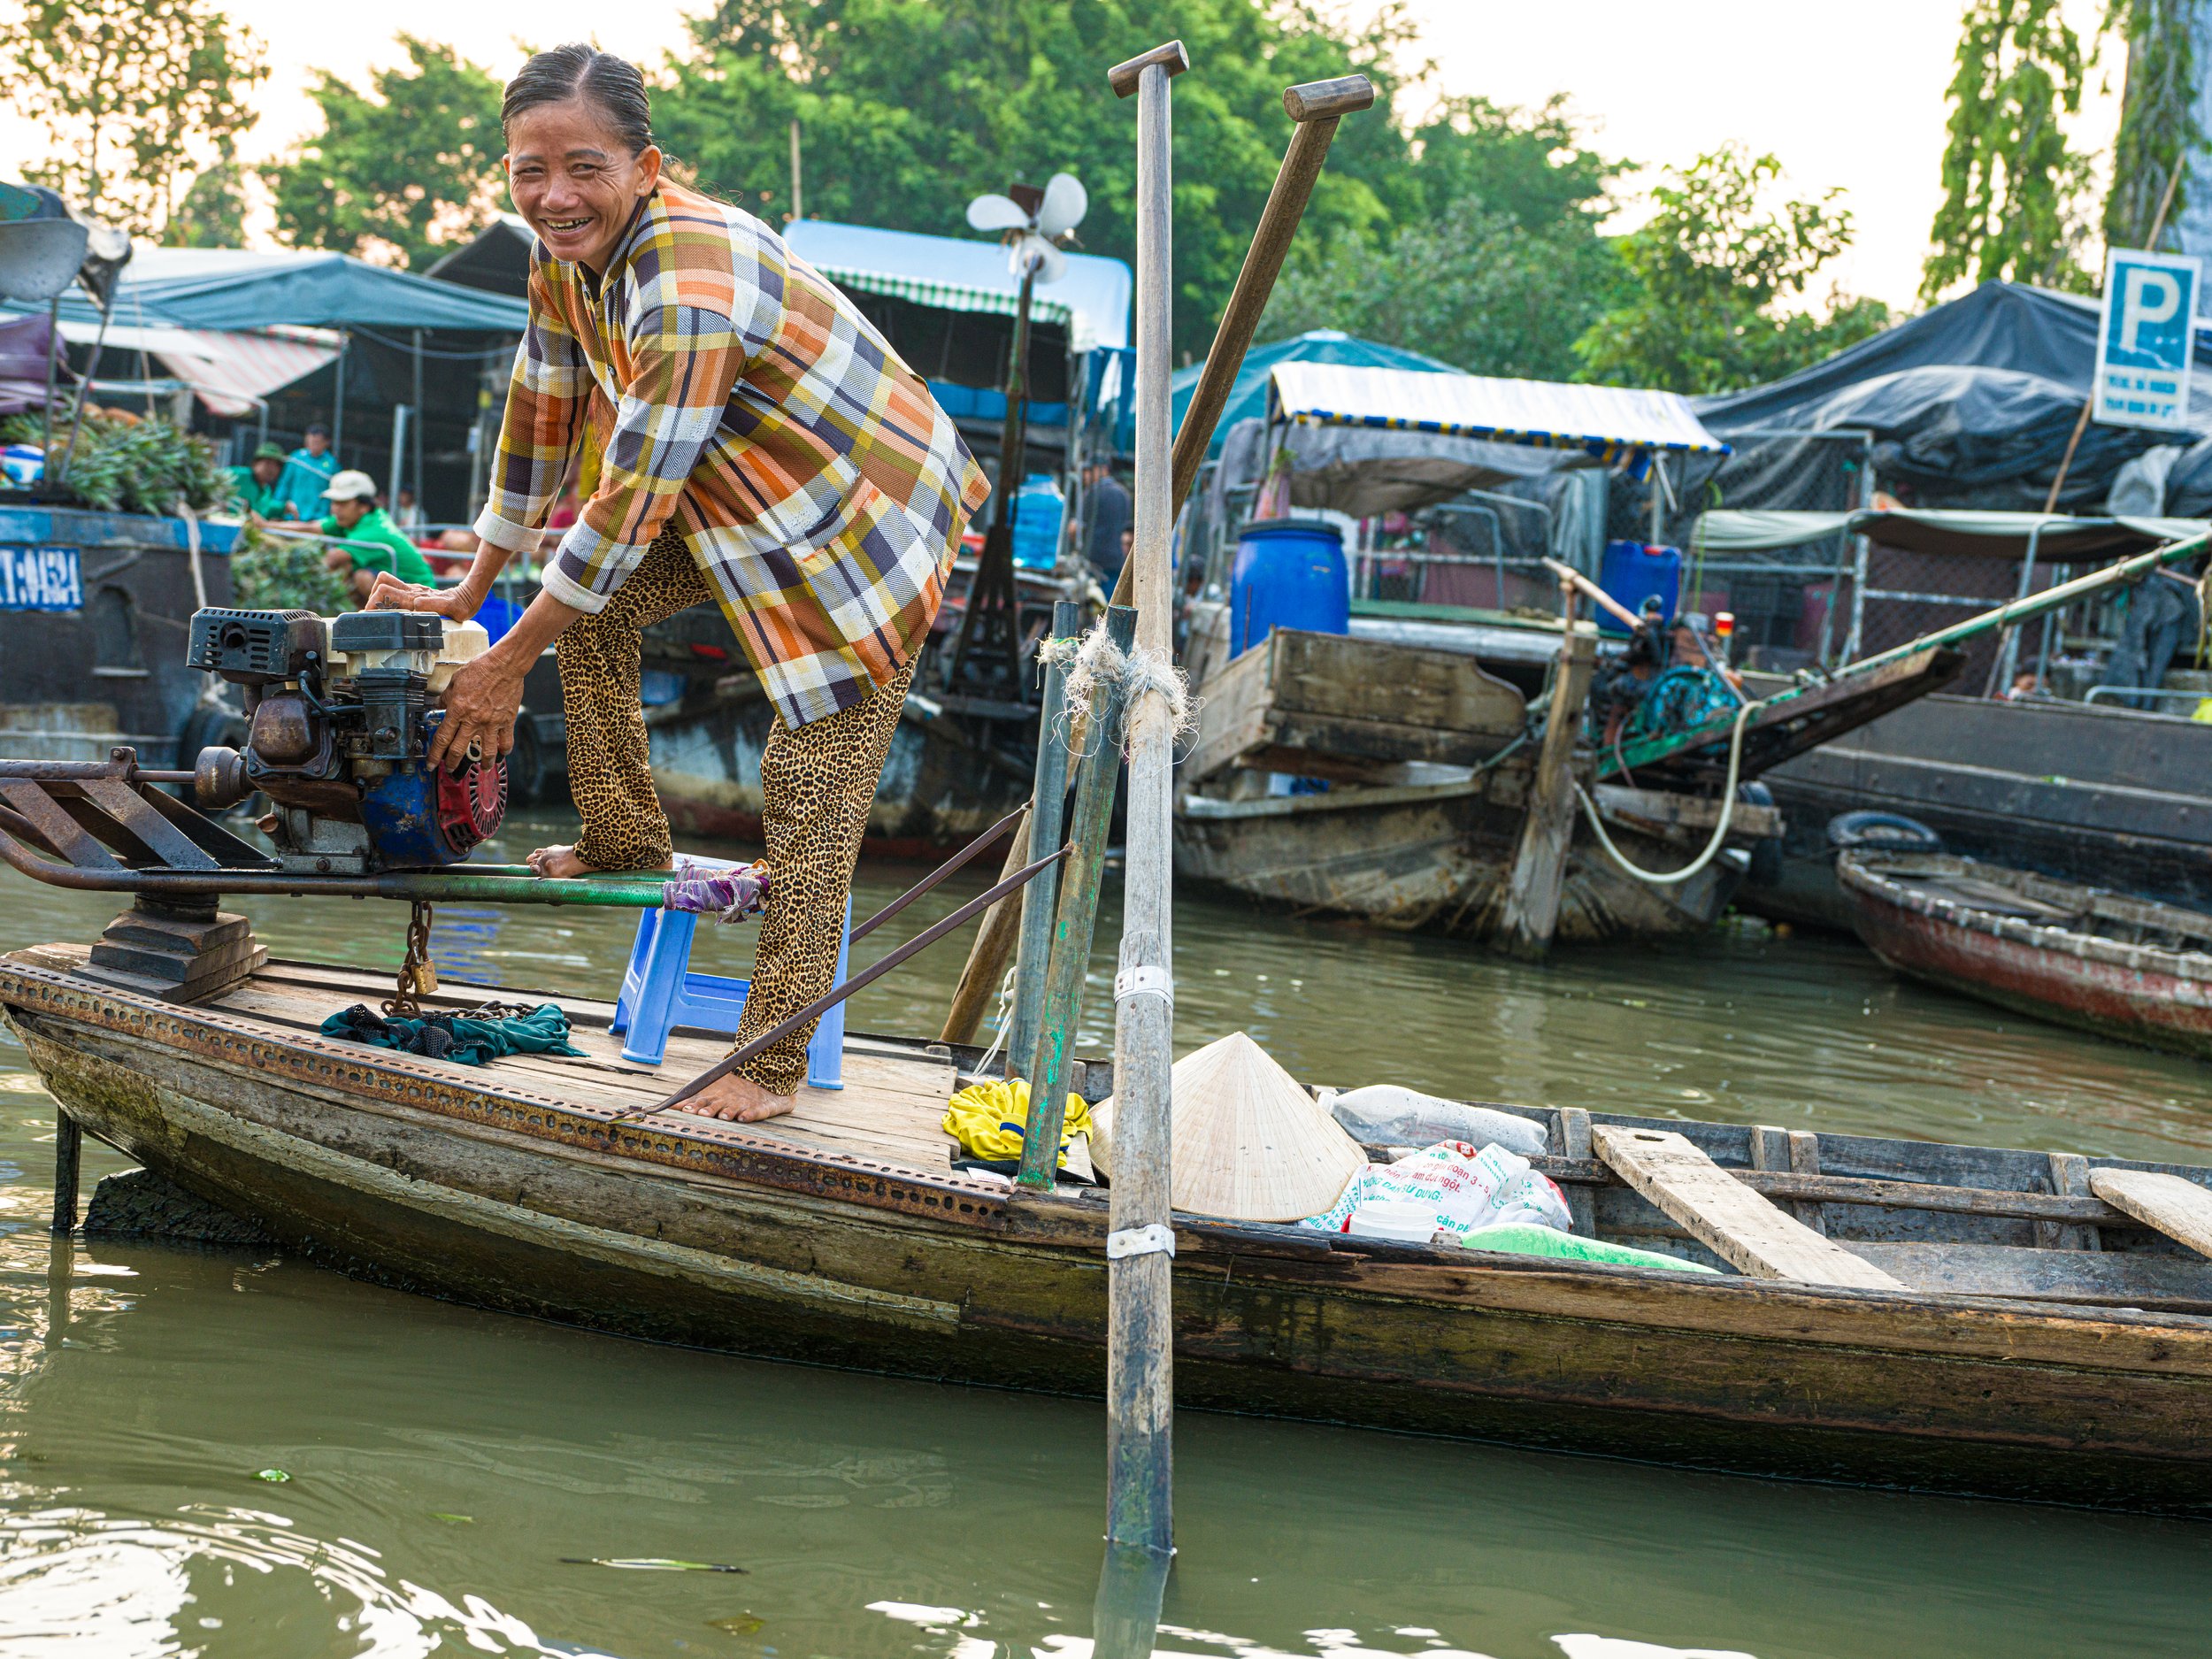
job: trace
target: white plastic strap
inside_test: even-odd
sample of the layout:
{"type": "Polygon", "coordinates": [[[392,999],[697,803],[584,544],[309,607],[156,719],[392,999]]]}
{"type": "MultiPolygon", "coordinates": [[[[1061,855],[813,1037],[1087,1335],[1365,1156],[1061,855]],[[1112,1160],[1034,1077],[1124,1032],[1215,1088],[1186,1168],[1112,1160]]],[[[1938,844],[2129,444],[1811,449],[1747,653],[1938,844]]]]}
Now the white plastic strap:
{"type": "Polygon", "coordinates": [[[1161,996],[1172,1007],[1174,1000],[1174,980],[1171,970],[1154,966],[1139,966],[1120,971],[1114,980],[1114,999],[1117,1004],[1132,996],[1148,994],[1161,996]]]}
{"type": "Polygon", "coordinates": [[[1109,1234],[1106,1249],[1108,1259],[1114,1260],[1155,1253],[1164,1253],[1172,1257],[1175,1253],[1174,1233],[1169,1226],[1160,1224],[1153,1224],[1140,1228],[1113,1232],[1109,1234]]]}

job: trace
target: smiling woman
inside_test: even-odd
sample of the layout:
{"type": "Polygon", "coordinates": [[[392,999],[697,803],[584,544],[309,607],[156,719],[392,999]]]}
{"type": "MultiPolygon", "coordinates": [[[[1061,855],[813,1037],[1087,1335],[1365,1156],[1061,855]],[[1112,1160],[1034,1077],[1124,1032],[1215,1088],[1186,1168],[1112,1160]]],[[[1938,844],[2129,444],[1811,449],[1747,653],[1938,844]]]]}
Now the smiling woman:
{"type": "MultiPolygon", "coordinates": [[[[757,218],[668,180],[651,133],[649,96],[634,65],[587,45],[569,45],[534,56],[506,88],[503,107],[511,198],[536,236],[528,288],[530,323],[518,352],[473,568],[447,593],[380,578],[370,603],[471,618],[510,557],[536,552],[551,508],[588,454],[596,458],[596,488],[543,565],[541,593],[505,637],[454,677],[429,758],[510,749],[525,674],[548,645],[556,645],[566,715],[571,788],[584,824],[576,843],[538,849],[530,864],[550,877],[668,866],[672,839],[651,781],[640,694],[640,630],[680,610],[711,600],[721,605],[778,714],[761,765],[771,890],[738,1043],[747,1042],[829,990],[861,833],[920,648],[927,638],[961,531],[988,490],[985,476],[924,384],[853,305],[757,218]]],[[[691,1099],[685,1109],[750,1122],[791,1110],[810,1029],[797,1031],[691,1099]]]]}

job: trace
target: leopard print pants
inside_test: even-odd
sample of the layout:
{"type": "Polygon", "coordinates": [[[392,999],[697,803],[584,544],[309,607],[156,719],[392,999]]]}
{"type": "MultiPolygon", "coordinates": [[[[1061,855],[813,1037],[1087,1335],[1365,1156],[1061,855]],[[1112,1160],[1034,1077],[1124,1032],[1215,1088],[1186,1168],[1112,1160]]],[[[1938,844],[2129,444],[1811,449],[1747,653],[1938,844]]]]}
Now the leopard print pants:
{"type": "MultiPolygon", "coordinates": [[[[856,706],[793,729],[778,717],[764,747],[762,767],[764,840],[772,877],[751,982],[735,1041],[739,1047],[829,991],[862,836],[915,666],[912,661],[856,706]]],[[[584,826],[575,847],[580,859],[601,869],[660,868],[672,856],[669,826],[653,789],[640,693],[641,631],[677,611],[714,598],[678,532],[664,532],[601,612],[573,622],[556,643],[567,726],[570,787],[584,826]]],[[[784,1038],[739,1069],[771,1094],[789,1094],[803,1081],[811,1025],[784,1038]]]]}

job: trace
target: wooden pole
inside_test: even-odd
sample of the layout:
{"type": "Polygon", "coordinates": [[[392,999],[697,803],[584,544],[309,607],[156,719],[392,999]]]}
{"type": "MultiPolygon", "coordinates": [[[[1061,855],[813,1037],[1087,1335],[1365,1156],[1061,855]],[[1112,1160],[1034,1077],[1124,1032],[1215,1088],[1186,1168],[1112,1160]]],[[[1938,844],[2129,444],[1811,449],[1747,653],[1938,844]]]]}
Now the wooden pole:
{"type": "MultiPolygon", "coordinates": [[[[1031,1054],[1019,1057],[1031,1084],[1019,1183],[1035,1191],[1050,1190],[1056,1168],[1072,1049],[1091,955],[1121,755],[1119,744],[1125,689],[1120,678],[1102,676],[1094,684],[1085,725],[1089,749],[1083,758],[1069,840],[1069,855],[1060,904],[1051,921],[1048,970],[1044,986],[1039,1025],[1031,1054]]],[[[1111,607],[1102,625],[1117,651],[1127,652],[1136,632],[1138,616],[1127,607],[1111,607]]]]}
{"type": "MultiPolygon", "coordinates": [[[[1059,889],[1057,868],[1042,872],[1023,891],[1014,997],[1007,1049],[1007,1074],[1034,1075],[1025,1070],[1034,1055],[1043,1013],[1059,889]]],[[[1066,670],[1063,662],[1048,661],[1044,672],[1030,824],[1040,846],[1057,846],[1061,837],[1069,768],[1067,721],[1063,718],[1066,670]]],[[[1049,637],[1054,641],[1073,639],[1082,632],[1084,607],[1078,602],[1056,602],[1049,637]]]]}
{"type": "MultiPolygon", "coordinates": [[[[1284,108],[1296,126],[1182,421],[1174,436],[1171,496],[1168,511],[1171,526],[1190,494],[1229,397],[1342,115],[1370,108],[1375,100],[1372,84],[1362,74],[1289,87],[1283,95],[1284,108]]],[[[1114,603],[1130,603],[1134,594],[1133,565],[1126,561],[1115,588],[1114,603]]],[[[1132,77],[1128,88],[1114,81],[1117,93],[1125,97],[1136,84],[1132,77]]]]}
{"type": "MultiPolygon", "coordinates": [[[[1015,949],[1022,911],[1010,895],[986,910],[960,977],[940,1036],[941,1042],[964,1045],[972,1043],[1002,981],[1015,949]]],[[[1003,881],[1028,863],[1029,828],[1027,817],[1014,831],[999,879],[1003,881]]]]}
{"type": "MultiPolygon", "coordinates": [[[[1146,684],[1130,698],[1128,726],[1130,788],[1126,826],[1124,927],[1116,985],[1115,1161],[1109,1247],[1109,1540],[1163,1553],[1171,1549],[1172,1247],[1169,1127],[1172,1037],[1171,771],[1176,711],[1158,684],[1146,684]]],[[[1118,95],[1137,96],[1134,538],[1126,569],[1137,605],[1136,654],[1148,665],[1164,671],[1172,659],[1171,540],[1175,508],[1171,458],[1170,337],[1171,292],[1171,76],[1189,65],[1178,41],[1117,68],[1109,78],[1118,95]]]]}
{"type": "Polygon", "coordinates": [[[76,1223],[82,1131],[76,1120],[64,1109],[57,1105],[57,1125],[55,1170],[51,1232],[58,1236],[73,1233],[76,1223]]]}
{"type": "Polygon", "coordinates": [[[1594,628],[1576,619],[1577,581],[1562,580],[1565,629],[1542,742],[1528,795],[1518,849],[1509,880],[1500,921],[1500,941],[1510,953],[1526,959],[1540,959],[1547,954],[1555,929],[1574,819],[1573,764],[1594,662],[1594,628]]]}

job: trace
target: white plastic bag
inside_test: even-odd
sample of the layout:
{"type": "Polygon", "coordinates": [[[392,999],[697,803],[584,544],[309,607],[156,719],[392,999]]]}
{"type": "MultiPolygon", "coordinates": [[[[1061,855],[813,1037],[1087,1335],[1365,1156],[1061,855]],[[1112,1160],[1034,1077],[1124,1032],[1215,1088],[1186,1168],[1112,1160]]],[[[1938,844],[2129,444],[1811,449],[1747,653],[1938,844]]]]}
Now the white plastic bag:
{"type": "Polygon", "coordinates": [[[1479,1149],[1466,1142],[1443,1141],[1389,1165],[1371,1164],[1350,1181],[1333,1208],[1298,1224],[1320,1230],[1347,1232],[1353,1211],[1368,1202],[1425,1203],[1434,1210],[1436,1230],[1463,1237],[1482,1227],[1506,1225],[1537,1225],[1571,1233],[1571,1217],[1560,1188],[1518,1155],[1494,1142],[1479,1149]]]}
{"type": "Polygon", "coordinates": [[[1364,1145],[1424,1148],[1447,1141],[1481,1146],[1496,1144],[1526,1157],[1548,1149],[1544,1125],[1510,1113],[1437,1097],[1394,1084],[1381,1084],[1325,1094],[1324,1102],[1340,1125],[1364,1145]]]}

